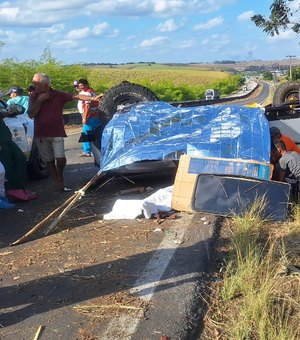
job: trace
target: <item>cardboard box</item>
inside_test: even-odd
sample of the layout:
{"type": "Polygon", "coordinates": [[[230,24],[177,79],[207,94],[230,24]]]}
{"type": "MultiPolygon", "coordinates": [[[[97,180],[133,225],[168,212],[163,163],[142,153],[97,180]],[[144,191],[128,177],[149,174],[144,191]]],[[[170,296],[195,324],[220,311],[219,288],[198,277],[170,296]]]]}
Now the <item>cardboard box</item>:
{"type": "Polygon", "coordinates": [[[192,205],[192,201],[196,185],[198,175],[204,173],[209,174],[232,175],[237,175],[242,177],[266,180],[270,180],[272,175],[273,168],[271,164],[262,162],[257,162],[252,160],[234,159],[207,157],[200,157],[196,156],[182,155],[180,158],[175,180],[172,197],[172,208],[181,211],[193,211],[192,205]]]}

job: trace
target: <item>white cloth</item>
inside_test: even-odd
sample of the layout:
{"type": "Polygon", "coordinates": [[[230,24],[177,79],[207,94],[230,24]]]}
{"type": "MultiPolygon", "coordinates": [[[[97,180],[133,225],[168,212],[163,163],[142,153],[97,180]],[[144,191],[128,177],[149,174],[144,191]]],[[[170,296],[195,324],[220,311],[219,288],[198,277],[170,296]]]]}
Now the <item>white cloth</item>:
{"type": "Polygon", "coordinates": [[[134,219],[144,213],[145,219],[150,219],[152,215],[157,213],[161,211],[167,212],[171,210],[171,203],[172,199],[173,185],[165,188],[160,189],[154,193],[150,196],[142,200],[126,200],[118,199],[115,203],[110,213],[104,215],[103,219],[107,220],[112,219],[134,219]]]}

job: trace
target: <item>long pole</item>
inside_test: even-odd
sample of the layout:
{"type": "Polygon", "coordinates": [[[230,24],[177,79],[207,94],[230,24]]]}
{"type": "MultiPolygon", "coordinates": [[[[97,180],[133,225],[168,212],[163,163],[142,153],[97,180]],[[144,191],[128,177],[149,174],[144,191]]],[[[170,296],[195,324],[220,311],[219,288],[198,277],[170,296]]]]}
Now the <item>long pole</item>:
{"type": "Polygon", "coordinates": [[[285,56],[290,59],[289,66],[289,75],[290,73],[289,77],[291,81],[292,79],[292,70],[291,59],[297,57],[293,55],[288,54],[290,55],[285,56]]]}

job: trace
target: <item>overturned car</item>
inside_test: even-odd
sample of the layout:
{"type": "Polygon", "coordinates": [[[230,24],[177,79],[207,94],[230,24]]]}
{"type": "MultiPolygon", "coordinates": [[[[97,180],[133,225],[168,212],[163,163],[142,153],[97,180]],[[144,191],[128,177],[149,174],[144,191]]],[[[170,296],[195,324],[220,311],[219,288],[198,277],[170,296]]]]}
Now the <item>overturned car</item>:
{"type": "MultiPolygon", "coordinates": [[[[300,122],[297,102],[291,110],[291,102],[284,102],[279,105],[260,108],[248,108],[234,105],[216,104],[202,106],[203,102],[164,103],[159,101],[156,95],[148,89],[140,85],[125,81],[106,92],[100,105],[101,125],[96,129],[92,144],[92,149],[95,159],[95,163],[102,169],[108,169],[130,173],[151,172],[158,172],[163,169],[176,168],[178,160],[181,154],[195,153],[217,155],[221,157],[245,158],[245,154],[235,151],[231,153],[218,152],[206,149],[202,150],[203,145],[194,147],[198,142],[204,138],[203,131],[207,134],[208,129],[214,135],[216,128],[207,123],[214,114],[218,115],[219,122],[224,134],[218,142],[223,145],[223,137],[231,141],[232,137],[228,131],[233,131],[232,118],[237,112],[244,117],[252,118],[252,122],[245,126],[240,125],[241,121],[233,123],[244,133],[262,128],[257,126],[258,122],[264,121],[267,127],[272,126],[278,126],[283,133],[292,137],[296,142],[300,144],[300,122]],[[125,151],[123,159],[128,159],[117,164],[114,159],[114,167],[108,166],[113,154],[120,154],[125,151]],[[138,156],[132,156],[133,151],[129,151],[130,147],[137,152],[138,156]],[[172,145],[174,149],[166,151],[167,145],[172,145]],[[161,140],[159,145],[156,131],[160,134],[161,140]],[[230,111],[232,115],[225,114],[230,111]]],[[[270,138],[268,128],[262,131],[262,136],[247,135],[247,138],[243,137],[243,142],[247,139],[251,140],[253,144],[263,142],[269,153],[270,150],[270,138]]],[[[205,140],[212,149],[217,147],[207,136],[205,140]]],[[[253,159],[253,155],[248,154],[246,158],[253,159]]],[[[269,162],[269,155],[264,158],[264,161],[269,162]]],[[[278,91],[276,97],[281,97],[278,91]]],[[[285,86],[282,91],[287,91],[285,86]]]]}

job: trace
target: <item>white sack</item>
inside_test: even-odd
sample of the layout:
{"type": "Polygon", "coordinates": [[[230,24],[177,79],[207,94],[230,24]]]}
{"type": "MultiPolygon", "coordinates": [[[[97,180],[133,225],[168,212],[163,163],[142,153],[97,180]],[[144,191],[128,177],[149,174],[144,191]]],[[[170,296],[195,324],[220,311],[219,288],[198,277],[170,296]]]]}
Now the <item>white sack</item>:
{"type": "Polygon", "coordinates": [[[104,215],[103,219],[107,220],[112,219],[133,219],[137,217],[143,213],[146,219],[150,219],[152,215],[157,213],[161,211],[167,212],[171,210],[171,206],[173,186],[160,189],[154,193],[150,196],[142,200],[126,200],[118,199],[115,203],[110,213],[104,215]]]}

